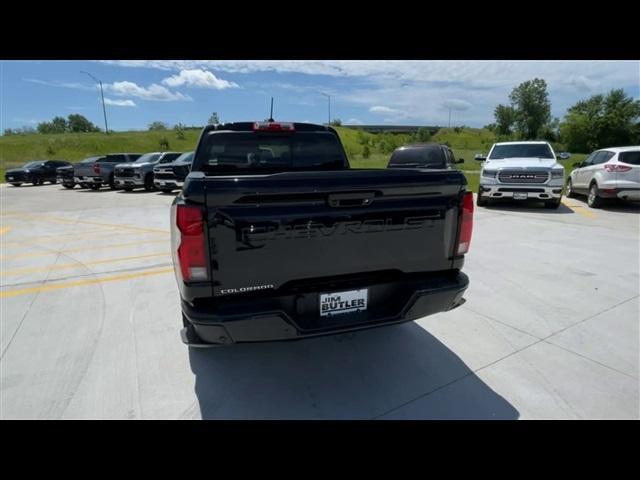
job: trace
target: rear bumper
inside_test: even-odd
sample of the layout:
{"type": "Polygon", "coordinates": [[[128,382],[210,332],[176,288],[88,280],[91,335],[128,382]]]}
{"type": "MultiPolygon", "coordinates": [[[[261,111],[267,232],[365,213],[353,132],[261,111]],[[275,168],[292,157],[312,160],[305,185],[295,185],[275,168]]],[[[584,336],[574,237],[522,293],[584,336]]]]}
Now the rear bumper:
{"type": "Polygon", "coordinates": [[[211,303],[196,307],[182,300],[182,312],[187,326],[180,331],[183,342],[189,346],[203,347],[245,342],[257,342],[299,339],[372,328],[415,320],[436,313],[450,310],[464,303],[463,295],[468,286],[469,278],[462,272],[449,272],[444,274],[376,284],[355,285],[330,291],[342,291],[360,288],[368,288],[370,297],[370,308],[365,312],[349,313],[328,318],[319,316],[319,292],[315,291],[293,293],[276,297],[262,297],[249,302],[246,298],[222,304],[211,303]]]}

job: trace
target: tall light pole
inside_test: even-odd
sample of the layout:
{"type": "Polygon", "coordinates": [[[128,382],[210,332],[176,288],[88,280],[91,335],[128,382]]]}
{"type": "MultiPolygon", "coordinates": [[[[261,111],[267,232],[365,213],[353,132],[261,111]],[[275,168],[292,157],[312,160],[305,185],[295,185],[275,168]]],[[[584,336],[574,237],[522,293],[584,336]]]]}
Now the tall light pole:
{"type": "Polygon", "coordinates": [[[450,129],[451,125],[451,110],[452,110],[450,106],[449,108],[449,122],[448,126],[450,129]]]}
{"type": "Polygon", "coordinates": [[[84,71],[79,72],[83,73],[88,75],[89,76],[100,85],[101,94],[103,110],[105,125],[105,134],[109,134],[108,129],[106,111],[106,110],[104,99],[102,81],[96,78],[88,72],[84,71]]]}
{"type": "Polygon", "coordinates": [[[330,99],[331,98],[330,95],[326,94],[327,93],[320,92],[322,95],[327,97],[328,99],[328,125],[330,125],[331,121],[331,112],[330,108],[331,104],[330,99]]]}

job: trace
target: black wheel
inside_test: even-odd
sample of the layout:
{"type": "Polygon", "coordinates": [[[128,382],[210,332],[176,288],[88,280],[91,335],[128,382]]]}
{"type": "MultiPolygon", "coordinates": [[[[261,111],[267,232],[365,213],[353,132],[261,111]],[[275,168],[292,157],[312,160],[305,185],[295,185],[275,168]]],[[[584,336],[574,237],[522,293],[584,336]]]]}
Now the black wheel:
{"type": "Polygon", "coordinates": [[[144,189],[147,191],[152,191],[156,189],[153,179],[153,174],[148,174],[145,176],[144,189]]]}
{"type": "Polygon", "coordinates": [[[173,190],[174,189],[160,188],[161,191],[166,194],[171,193],[173,190]]]}
{"type": "Polygon", "coordinates": [[[550,209],[557,209],[560,207],[561,201],[559,200],[553,200],[551,201],[545,201],[544,204],[545,208],[550,209]]]}
{"type": "Polygon", "coordinates": [[[93,190],[97,190],[95,191],[99,190],[100,186],[101,185],[93,184],[89,186],[93,190]]]}
{"type": "Polygon", "coordinates": [[[568,179],[566,186],[566,196],[569,198],[573,198],[575,197],[575,193],[572,186],[572,182],[571,179],[568,179]]]}
{"type": "Polygon", "coordinates": [[[84,188],[84,189],[88,188],[88,185],[85,183],[80,183],[79,186],[80,184],[80,188],[84,188]]]}
{"type": "Polygon", "coordinates": [[[73,189],[75,186],[75,184],[63,184],[63,187],[67,189],[73,189]]]}
{"type": "Polygon", "coordinates": [[[598,208],[602,206],[603,200],[599,195],[598,190],[597,184],[593,183],[590,187],[587,199],[587,203],[589,207],[594,208],[598,208]]]}
{"type": "Polygon", "coordinates": [[[484,197],[482,196],[481,189],[479,189],[477,195],[476,205],[480,207],[480,206],[484,207],[488,205],[488,200],[484,197]]]}
{"type": "Polygon", "coordinates": [[[10,184],[16,187],[19,187],[23,184],[21,183],[12,183],[10,184]]]}
{"type": "Polygon", "coordinates": [[[38,180],[34,180],[32,183],[33,186],[36,186],[40,184],[42,182],[38,180]]]}
{"type": "Polygon", "coordinates": [[[54,179],[50,181],[50,184],[55,185],[53,184],[57,184],[57,179],[54,179]]]}
{"type": "Polygon", "coordinates": [[[125,191],[129,192],[133,190],[133,187],[122,187],[124,191],[125,191]]]}
{"type": "Polygon", "coordinates": [[[109,186],[111,190],[116,190],[117,188],[117,187],[114,180],[114,176],[112,173],[109,178],[109,186]]]}

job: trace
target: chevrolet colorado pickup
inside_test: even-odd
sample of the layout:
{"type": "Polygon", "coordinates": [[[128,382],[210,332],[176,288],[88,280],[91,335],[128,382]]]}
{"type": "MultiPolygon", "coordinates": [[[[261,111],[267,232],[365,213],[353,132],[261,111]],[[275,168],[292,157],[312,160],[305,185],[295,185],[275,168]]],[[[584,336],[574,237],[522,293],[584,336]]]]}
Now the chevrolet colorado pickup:
{"type": "Polygon", "coordinates": [[[487,157],[476,155],[474,159],[484,162],[480,174],[479,188],[477,198],[477,206],[486,206],[492,200],[506,199],[543,201],[546,208],[556,209],[560,206],[564,182],[564,168],[556,159],[553,149],[549,143],[540,141],[523,141],[495,143],[492,147],[487,157]]]}
{"type": "Polygon", "coordinates": [[[171,208],[171,237],[173,262],[181,300],[183,322],[182,341],[189,346],[211,346],[245,342],[298,339],[405,322],[461,306],[469,280],[461,270],[472,238],[473,196],[466,188],[466,179],[460,171],[448,169],[351,169],[337,132],[331,127],[304,123],[271,122],[212,124],[203,129],[195,153],[192,169],[171,208]]]}

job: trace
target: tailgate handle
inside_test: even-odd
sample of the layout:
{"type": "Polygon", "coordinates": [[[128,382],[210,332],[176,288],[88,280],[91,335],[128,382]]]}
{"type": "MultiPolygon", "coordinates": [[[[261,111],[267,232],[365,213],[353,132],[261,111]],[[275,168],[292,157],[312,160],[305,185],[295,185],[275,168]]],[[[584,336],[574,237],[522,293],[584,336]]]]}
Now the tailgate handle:
{"type": "Polygon", "coordinates": [[[334,207],[350,207],[367,206],[371,204],[375,196],[375,192],[363,192],[359,193],[330,194],[328,197],[329,206],[334,207]]]}

